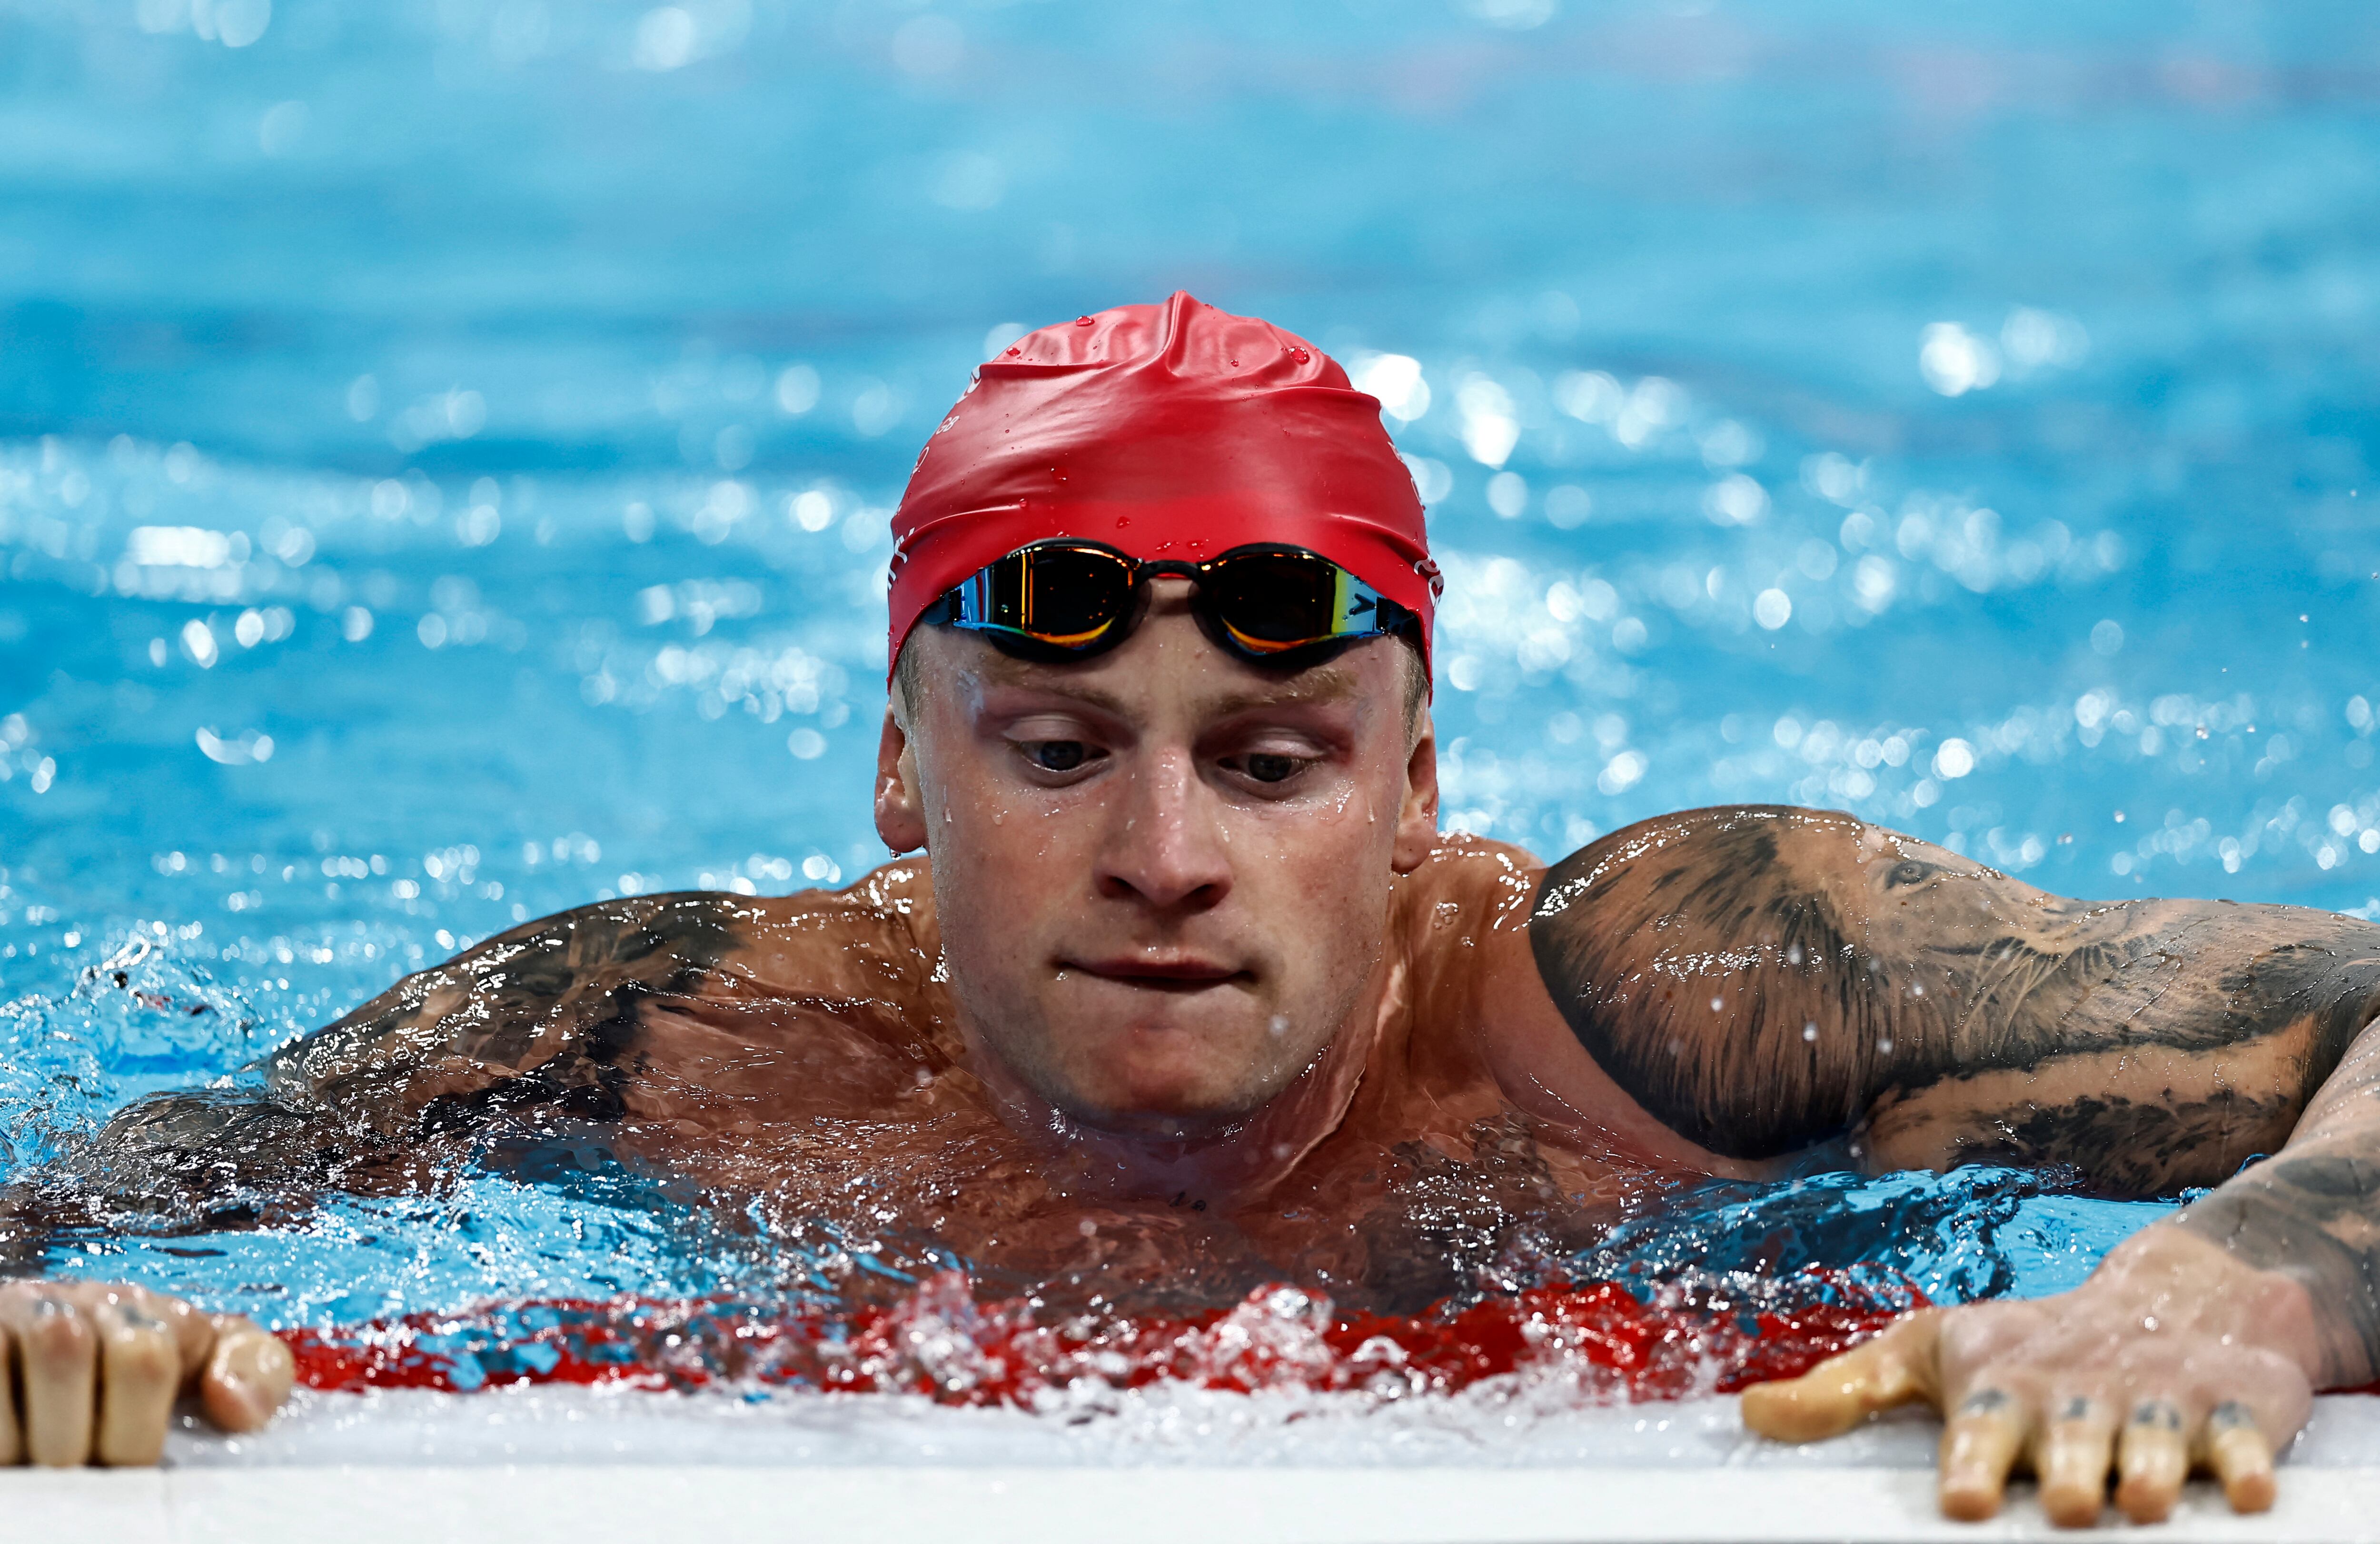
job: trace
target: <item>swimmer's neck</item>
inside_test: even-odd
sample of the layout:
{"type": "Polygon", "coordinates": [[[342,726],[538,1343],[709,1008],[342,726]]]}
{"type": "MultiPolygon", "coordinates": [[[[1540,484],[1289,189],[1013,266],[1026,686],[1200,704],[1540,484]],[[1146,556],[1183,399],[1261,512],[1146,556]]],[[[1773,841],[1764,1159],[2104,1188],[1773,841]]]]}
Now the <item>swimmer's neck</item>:
{"type": "Polygon", "coordinates": [[[1246,1117],[1212,1132],[1194,1135],[1117,1131],[1090,1125],[1052,1105],[963,1023],[967,1066],[986,1088],[1002,1123],[1042,1149],[1046,1173],[1059,1188],[1083,1196],[1172,1202],[1203,1210],[1228,1210],[1260,1201],[1341,1127],[1381,1036],[1385,1014],[1380,993],[1370,992],[1323,1052],[1287,1088],[1246,1117]]]}

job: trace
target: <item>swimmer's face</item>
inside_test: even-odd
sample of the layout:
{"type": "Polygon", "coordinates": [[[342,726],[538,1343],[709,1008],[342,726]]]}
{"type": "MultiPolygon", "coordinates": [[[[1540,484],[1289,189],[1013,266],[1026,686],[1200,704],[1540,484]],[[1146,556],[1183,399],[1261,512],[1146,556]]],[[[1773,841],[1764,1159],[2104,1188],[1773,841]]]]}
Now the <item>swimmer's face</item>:
{"type": "Polygon", "coordinates": [[[1437,826],[1434,745],[1426,723],[1408,725],[1404,643],[1375,638],[1292,676],[1262,672],[1216,649],[1186,609],[1186,581],[1158,579],[1148,616],[1122,646],[1080,664],[1049,665],[1014,660],[965,632],[923,626],[911,638],[925,685],[905,730],[888,717],[879,776],[878,829],[896,850],[927,847],[951,988],[973,1036],[1061,1113],[1098,1129],[1157,1137],[1209,1134],[1252,1113],[1293,1084],[1371,999],[1383,956],[1391,881],[1427,857],[1437,826]]]}

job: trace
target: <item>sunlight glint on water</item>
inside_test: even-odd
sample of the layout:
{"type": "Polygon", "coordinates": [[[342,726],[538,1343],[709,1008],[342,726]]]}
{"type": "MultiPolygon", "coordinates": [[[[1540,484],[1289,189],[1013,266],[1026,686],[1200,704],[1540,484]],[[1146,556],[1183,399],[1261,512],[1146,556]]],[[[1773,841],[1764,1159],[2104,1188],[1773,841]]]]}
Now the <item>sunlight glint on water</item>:
{"type": "MultiPolygon", "coordinates": [[[[28,1175],[132,1096],[216,1079],[420,967],[522,918],[613,894],[840,882],[879,860],[863,798],[880,700],[884,514],[938,409],[1017,327],[1182,286],[1314,336],[1381,397],[1427,499],[1448,581],[1437,702],[1450,824],[1559,853],[1638,817],[1706,802],[1783,799],[1854,809],[2077,895],[2216,894],[2380,911],[2379,638],[2369,360],[2380,340],[2368,105],[2322,72],[2375,40],[2356,6],[2265,14],[2025,6],[1949,18],[1840,6],[1154,10],[1058,5],[941,13],[790,6],[517,6],[367,11],[291,0],[243,42],[174,0],[109,8],[55,0],[0,16],[0,79],[51,148],[43,176],[0,184],[0,1118],[10,1173],[28,1175]],[[1104,90],[1028,89],[1054,63],[1104,90]]],[[[358,1322],[503,1298],[809,1296],[844,1240],[768,1240],[652,1184],[604,1170],[544,1180],[474,1172],[434,1197],[344,1197],[300,1219],[73,1238],[52,1263],[176,1287],[285,1325],[358,1322]]],[[[1640,1283],[1872,1262],[1937,1297],[2056,1291],[2154,1212],[1979,1172],[1717,1191],[1636,1217],[1573,1269],[1640,1283]]]]}

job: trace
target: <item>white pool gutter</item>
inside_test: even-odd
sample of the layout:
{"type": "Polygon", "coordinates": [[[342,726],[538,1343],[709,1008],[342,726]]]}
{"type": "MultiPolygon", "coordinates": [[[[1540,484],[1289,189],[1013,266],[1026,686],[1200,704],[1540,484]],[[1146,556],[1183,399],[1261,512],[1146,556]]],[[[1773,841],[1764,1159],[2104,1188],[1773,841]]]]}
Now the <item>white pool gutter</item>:
{"type": "MultiPolygon", "coordinates": [[[[1552,1423],[1533,1417],[1507,1446],[1473,1429],[1453,1434],[1472,1461],[1449,1463],[1444,1430],[1412,1444],[1325,1416],[1323,1432],[1176,1430],[1172,1441],[1144,1429],[1114,1446],[1087,1422],[1043,1441],[1046,1421],[1012,1413],[894,1410],[884,1400],[772,1402],[764,1405],[541,1389],[516,1395],[310,1396],[266,1438],[237,1444],[192,1431],[175,1436],[166,1468],[136,1472],[15,1472],[0,1477],[0,1537],[7,1539],[341,1544],[431,1541],[585,1544],[780,1539],[862,1544],[1438,1544],[1441,1541],[1988,1540],[2078,1537],[2048,1527],[2025,1486],[1998,1520],[1975,1526],[1944,1522],[1933,1508],[1930,1426],[1894,1420],[1833,1443],[1783,1450],[1743,1437],[1725,1399],[1588,1411],[1552,1423]]],[[[2280,1503],[2263,1516],[2235,1517],[2210,1486],[2194,1485],[2158,1538],[2380,1542],[2380,1399],[2327,1399],[2283,1468],[2280,1503]]]]}

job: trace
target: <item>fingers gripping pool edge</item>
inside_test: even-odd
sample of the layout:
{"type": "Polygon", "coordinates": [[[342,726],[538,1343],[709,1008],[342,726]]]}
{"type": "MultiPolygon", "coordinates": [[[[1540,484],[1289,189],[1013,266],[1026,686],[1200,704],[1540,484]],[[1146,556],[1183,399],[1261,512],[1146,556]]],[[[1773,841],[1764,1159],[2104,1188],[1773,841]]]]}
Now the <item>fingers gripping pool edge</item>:
{"type": "Polygon", "coordinates": [[[99,1344],[98,1377],[93,1392],[95,1433],[91,1457],[109,1467],[153,1465],[161,1456],[172,1406],[181,1383],[181,1355],[171,1327],[137,1300],[117,1300],[91,1305],[90,1313],[99,1344]]]}
{"type": "Polygon", "coordinates": [[[159,1463],[176,1397],[190,1392],[215,1427],[231,1433],[252,1431],[269,1423],[295,1382],[295,1359],[285,1343],[243,1316],[204,1316],[187,1303],[135,1286],[74,1282],[19,1281],[0,1285],[0,1465],[146,1466],[159,1463]]]}
{"type": "Polygon", "coordinates": [[[296,1369],[294,1356],[287,1344],[243,1316],[216,1316],[213,1320],[214,1343],[199,1380],[198,1395],[208,1418],[219,1429],[236,1434],[256,1430],[268,1424],[292,1389],[296,1369]]]}
{"type": "Polygon", "coordinates": [[[2260,1513],[2270,1509],[2277,1499],[2277,1484],[2274,1465],[2274,1445],[2247,1404],[2227,1400],[2211,1412],[2200,1436],[2200,1462],[2217,1477],[2235,1513],[2260,1513]]]}
{"type": "Polygon", "coordinates": [[[0,1291],[0,1326],[10,1339],[18,1370],[17,1387],[22,1461],[46,1468],[83,1465],[90,1455],[94,1415],[92,1393],[98,1349],[91,1325],[64,1293],[40,1285],[0,1291]]]}
{"type": "Polygon", "coordinates": [[[2083,1393],[2051,1403],[2056,1413],[2039,1424],[2031,1462],[2040,1483],[2040,1497],[2045,1513],[2059,1526],[2082,1526],[2096,1523],[2105,1508],[2117,1434],[2116,1416],[2105,1401],[2083,1393]]]}
{"type": "Polygon", "coordinates": [[[2122,1429],[2117,1461],[2115,1497],[2117,1504],[2130,1521],[2138,1524],[2159,1522],[2170,1514],[2189,1472],[2188,1423],[2179,1400],[2163,1394],[2137,1400],[2122,1429]]]}
{"type": "Polygon", "coordinates": [[[1939,1452],[1938,1501],[1944,1514],[1961,1521],[1980,1521],[1997,1514],[2004,1497],[2007,1479],[2031,1441],[2034,1427],[2026,1403],[2007,1391],[1985,1382],[1969,1392],[1946,1419],[1939,1452]]]}

